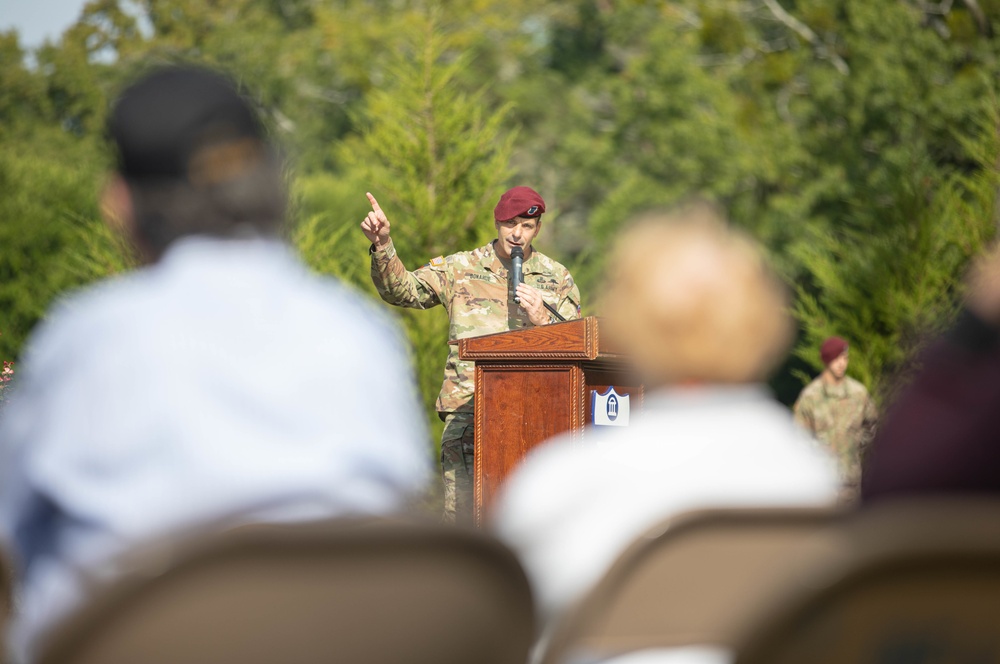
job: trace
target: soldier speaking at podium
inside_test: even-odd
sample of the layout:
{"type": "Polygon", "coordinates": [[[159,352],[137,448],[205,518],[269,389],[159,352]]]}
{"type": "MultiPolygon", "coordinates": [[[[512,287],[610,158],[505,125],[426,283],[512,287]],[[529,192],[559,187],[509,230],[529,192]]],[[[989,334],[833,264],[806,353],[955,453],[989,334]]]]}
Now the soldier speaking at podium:
{"type": "MultiPolygon", "coordinates": [[[[371,192],[367,194],[372,209],[360,226],[371,243],[371,277],[382,299],[393,305],[421,309],[443,304],[450,316],[449,340],[471,337],[580,318],[580,293],[566,267],[533,249],[532,243],[541,231],[545,202],[539,194],[530,187],[518,186],[504,193],[493,211],[498,238],[481,247],[434,259],[416,271],[408,271],[398,258],[390,236],[390,222],[371,192]],[[514,283],[512,255],[518,256],[523,251],[522,283],[514,283]]],[[[440,449],[444,487],[444,519],[451,522],[472,523],[474,447],[473,363],[459,360],[457,345],[451,344],[444,372],[444,381],[435,406],[445,425],[440,449]]]]}

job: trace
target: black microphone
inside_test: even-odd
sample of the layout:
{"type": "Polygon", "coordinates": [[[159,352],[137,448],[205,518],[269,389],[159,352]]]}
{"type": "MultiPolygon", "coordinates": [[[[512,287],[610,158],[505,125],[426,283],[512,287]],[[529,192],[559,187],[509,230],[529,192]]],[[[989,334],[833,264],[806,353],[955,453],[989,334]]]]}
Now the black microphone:
{"type": "Polygon", "coordinates": [[[517,285],[523,283],[523,277],[522,268],[524,256],[523,248],[516,246],[511,249],[510,253],[512,261],[512,278],[515,295],[514,297],[514,301],[519,304],[520,302],[519,298],[516,294],[516,289],[517,285]]]}

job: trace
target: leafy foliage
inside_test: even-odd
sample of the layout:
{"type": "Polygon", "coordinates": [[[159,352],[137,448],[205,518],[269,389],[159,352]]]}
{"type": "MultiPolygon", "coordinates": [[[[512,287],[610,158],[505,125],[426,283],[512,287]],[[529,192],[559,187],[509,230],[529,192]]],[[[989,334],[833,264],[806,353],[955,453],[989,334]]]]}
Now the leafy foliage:
{"type": "MultiPolygon", "coordinates": [[[[292,238],[313,268],[346,280],[372,296],[365,240],[356,226],[367,211],[364,191],[377,195],[391,220],[398,251],[408,266],[484,242],[493,234],[489,210],[506,184],[527,183],[543,192],[549,207],[542,249],[570,267],[583,289],[585,310],[601,277],[601,256],[632,212],[699,194],[724,205],[734,221],[761,238],[797,292],[801,362],[815,364],[816,341],[834,331],[853,340],[852,371],[886,397],[921,339],[950,320],[965,264],[996,232],[997,123],[992,113],[1000,71],[1000,1],[958,3],[899,0],[581,0],[530,3],[525,0],[91,0],[78,22],[59,39],[26,55],[14,33],[0,34],[0,325],[0,357],[15,358],[27,333],[58,294],[129,266],[128,254],[98,222],[97,191],[110,160],[101,138],[108,103],[124,81],[157,62],[194,61],[222,67],[236,75],[292,158],[292,238]]],[[[446,324],[443,312],[405,314],[424,396],[430,401],[439,388],[446,324]]],[[[781,397],[790,402],[798,386],[784,379],[781,397]]]]}
{"type": "Polygon", "coordinates": [[[4,311],[3,322],[4,335],[0,339],[0,358],[15,358],[25,336],[58,295],[85,282],[71,267],[71,257],[77,250],[76,240],[82,236],[79,229],[97,216],[95,173],[81,166],[95,157],[91,146],[71,140],[57,132],[37,131],[29,141],[5,139],[0,155],[0,252],[0,311],[4,311]]]}

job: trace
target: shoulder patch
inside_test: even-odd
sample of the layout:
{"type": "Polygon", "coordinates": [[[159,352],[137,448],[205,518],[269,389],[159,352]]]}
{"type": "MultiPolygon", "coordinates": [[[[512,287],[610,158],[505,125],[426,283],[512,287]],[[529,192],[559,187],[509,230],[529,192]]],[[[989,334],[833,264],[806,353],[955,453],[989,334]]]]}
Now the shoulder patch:
{"type": "Polygon", "coordinates": [[[444,256],[437,256],[439,257],[432,258],[428,264],[432,267],[444,267],[446,263],[444,256]]]}

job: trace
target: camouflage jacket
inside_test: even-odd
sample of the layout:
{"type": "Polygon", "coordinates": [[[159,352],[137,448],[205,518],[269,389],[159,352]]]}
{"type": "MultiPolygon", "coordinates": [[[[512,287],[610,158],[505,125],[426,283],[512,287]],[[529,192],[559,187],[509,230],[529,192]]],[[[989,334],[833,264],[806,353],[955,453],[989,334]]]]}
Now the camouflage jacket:
{"type": "MultiPolygon", "coordinates": [[[[373,281],[382,299],[393,305],[419,309],[426,309],[440,304],[446,308],[450,318],[449,340],[473,337],[531,326],[526,312],[513,302],[513,290],[508,280],[509,260],[500,258],[496,253],[492,242],[474,250],[436,258],[426,265],[412,272],[405,270],[391,242],[382,251],[372,251],[371,273],[373,281]]],[[[567,320],[580,318],[580,294],[569,271],[562,265],[533,249],[530,258],[523,263],[524,283],[541,291],[544,299],[567,320]]],[[[474,363],[459,360],[457,345],[451,344],[445,368],[443,384],[435,406],[439,412],[472,412],[474,363]]]]}
{"type": "Polygon", "coordinates": [[[877,419],[877,412],[865,386],[848,376],[841,385],[829,385],[823,382],[822,377],[818,377],[808,384],[801,393],[793,408],[795,420],[814,435],[816,439],[828,446],[837,458],[844,483],[850,486],[856,485],[860,479],[861,459],[873,437],[877,419]]]}

